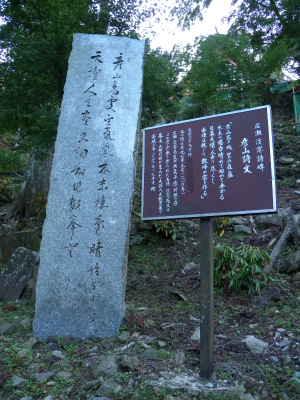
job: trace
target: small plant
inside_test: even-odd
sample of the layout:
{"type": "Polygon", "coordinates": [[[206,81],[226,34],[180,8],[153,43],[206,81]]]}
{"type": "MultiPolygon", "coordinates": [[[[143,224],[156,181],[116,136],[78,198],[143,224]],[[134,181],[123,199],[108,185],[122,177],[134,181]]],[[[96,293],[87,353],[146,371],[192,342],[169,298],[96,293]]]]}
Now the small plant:
{"type": "Polygon", "coordinates": [[[160,231],[164,232],[166,237],[170,237],[169,236],[175,241],[179,233],[181,233],[186,229],[180,225],[180,222],[177,224],[170,220],[162,220],[160,221],[155,222],[156,232],[160,232],[160,231]]]}
{"type": "Polygon", "coordinates": [[[13,192],[12,188],[13,180],[10,178],[5,176],[1,178],[0,179],[0,204],[4,204],[9,202],[12,200],[13,196],[13,192]]]}
{"type": "Polygon", "coordinates": [[[215,266],[214,275],[215,286],[224,286],[234,290],[236,292],[241,292],[244,288],[248,288],[248,293],[250,294],[256,292],[260,293],[261,284],[266,284],[268,280],[273,280],[263,273],[263,266],[266,261],[270,261],[269,255],[263,250],[250,246],[243,245],[236,250],[226,244],[224,247],[215,248],[214,259],[215,266]]]}
{"type": "Polygon", "coordinates": [[[220,233],[218,234],[222,237],[225,232],[225,231],[230,225],[230,219],[225,217],[221,217],[219,218],[215,218],[216,226],[217,224],[217,229],[220,233]]]}
{"type": "Polygon", "coordinates": [[[30,207],[34,209],[35,209],[36,214],[41,222],[43,222],[46,216],[46,208],[47,202],[48,192],[46,192],[38,191],[38,192],[34,194],[30,200],[30,207]]]}
{"type": "Polygon", "coordinates": [[[134,374],[131,372],[122,372],[124,373],[119,373],[115,374],[115,378],[117,382],[124,385],[124,384],[128,384],[128,383],[134,374]]]}

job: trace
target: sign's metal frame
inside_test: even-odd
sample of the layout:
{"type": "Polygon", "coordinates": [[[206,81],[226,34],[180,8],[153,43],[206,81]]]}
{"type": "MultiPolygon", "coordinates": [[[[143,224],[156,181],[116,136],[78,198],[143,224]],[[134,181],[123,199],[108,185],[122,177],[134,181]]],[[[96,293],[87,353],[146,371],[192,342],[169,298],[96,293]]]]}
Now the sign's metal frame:
{"type": "Polygon", "coordinates": [[[208,116],[204,117],[181,121],[174,122],[169,124],[158,125],[153,127],[143,129],[143,158],[142,181],[142,191],[141,214],[141,219],[144,220],[177,219],[190,218],[215,217],[220,216],[253,214],[262,213],[273,213],[277,212],[276,187],[276,182],[274,158],[274,148],[272,130],[272,119],[271,106],[267,105],[268,106],[263,106],[225,113],[208,116]],[[175,126],[180,124],[203,120],[212,119],[228,115],[246,113],[250,111],[258,110],[266,108],[268,121],[268,132],[270,157],[272,188],[273,207],[268,209],[247,210],[243,211],[238,210],[234,210],[227,212],[218,212],[201,214],[201,213],[193,214],[154,216],[156,217],[144,217],[144,213],[145,179],[145,138],[146,132],[158,128],[170,126],[175,126]]]}

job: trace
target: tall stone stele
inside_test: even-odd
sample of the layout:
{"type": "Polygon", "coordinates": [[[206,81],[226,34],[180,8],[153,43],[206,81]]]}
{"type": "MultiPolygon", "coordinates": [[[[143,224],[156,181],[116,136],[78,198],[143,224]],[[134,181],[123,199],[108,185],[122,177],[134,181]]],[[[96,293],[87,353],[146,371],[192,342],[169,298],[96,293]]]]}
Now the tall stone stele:
{"type": "Polygon", "coordinates": [[[75,34],[62,104],[50,183],[50,188],[40,253],[40,265],[36,294],[36,312],[33,327],[35,337],[45,340],[51,335],[70,336],[79,338],[112,336],[117,334],[125,311],[125,293],[131,206],[134,183],[136,142],[141,105],[143,61],[145,42],[128,38],[99,35],[75,34]]]}

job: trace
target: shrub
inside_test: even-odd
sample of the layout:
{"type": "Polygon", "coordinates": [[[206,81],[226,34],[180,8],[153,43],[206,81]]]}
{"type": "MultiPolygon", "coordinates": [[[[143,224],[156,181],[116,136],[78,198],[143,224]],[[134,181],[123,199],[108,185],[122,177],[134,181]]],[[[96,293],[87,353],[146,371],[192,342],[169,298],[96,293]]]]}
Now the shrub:
{"type": "Polygon", "coordinates": [[[269,262],[271,257],[262,249],[244,245],[235,250],[227,244],[223,247],[217,247],[214,251],[214,278],[215,286],[223,286],[232,289],[236,292],[240,292],[247,287],[249,294],[256,292],[260,293],[261,287],[262,284],[266,284],[268,280],[272,280],[271,278],[266,276],[263,271],[263,267],[266,261],[269,262]]]}

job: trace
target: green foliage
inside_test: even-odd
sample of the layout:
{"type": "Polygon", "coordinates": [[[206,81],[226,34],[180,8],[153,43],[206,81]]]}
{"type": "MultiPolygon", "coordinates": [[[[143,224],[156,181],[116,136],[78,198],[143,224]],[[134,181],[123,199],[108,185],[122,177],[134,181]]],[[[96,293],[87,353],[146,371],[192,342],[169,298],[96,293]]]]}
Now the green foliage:
{"type": "Polygon", "coordinates": [[[27,157],[22,154],[16,151],[14,151],[7,149],[1,149],[0,147],[0,157],[1,161],[0,168],[0,172],[3,172],[7,173],[15,171],[23,170],[27,163],[27,157]]]}
{"type": "Polygon", "coordinates": [[[226,229],[231,225],[230,220],[230,218],[226,217],[219,217],[214,219],[214,223],[216,224],[216,228],[219,233],[220,236],[224,236],[222,235],[224,234],[226,229]]]}
{"type": "Polygon", "coordinates": [[[180,25],[185,28],[189,28],[193,22],[195,22],[197,19],[201,21],[203,18],[202,14],[203,8],[207,8],[211,3],[212,0],[180,0],[182,1],[177,1],[175,7],[171,11],[171,15],[175,16],[178,20],[180,25]]]}
{"type": "Polygon", "coordinates": [[[5,177],[0,177],[0,205],[3,204],[7,203],[11,201],[13,197],[12,186],[13,181],[11,178],[4,176],[5,177]]]}
{"type": "Polygon", "coordinates": [[[35,209],[36,214],[38,217],[39,222],[43,222],[46,216],[46,208],[47,204],[48,192],[37,191],[32,197],[31,197],[29,206],[30,208],[35,209]]]}
{"type": "Polygon", "coordinates": [[[189,95],[187,104],[183,105],[185,118],[191,118],[262,105],[268,103],[273,94],[269,90],[272,83],[271,74],[280,68],[288,58],[288,54],[285,48],[280,48],[280,52],[275,50],[265,49],[260,51],[252,46],[252,38],[250,34],[243,33],[238,35],[223,35],[219,34],[211,35],[206,38],[200,37],[197,42],[195,55],[191,63],[191,67],[184,80],[189,95]]]}
{"type": "Polygon", "coordinates": [[[156,232],[160,232],[160,231],[164,232],[165,236],[168,237],[170,236],[175,241],[178,235],[178,234],[184,232],[185,228],[178,223],[173,222],[175,221],[169,220],[162,220],[155,222],[156,232]]]}
{"type": "MultiPolygon", "coordinates": [[[[300,0],[267,0],[263,1],[255,0],[243,0],[231,14],[229,18],[234,21],[229,31],[238,34],[245,32],[250,33],[253,47],[261,49],[266,48],[277,53],[278,57],[281,57],[281,51],[288,52],[290,60],[294,60],[293,69],[299,73],[300,47],[300,27],[299,23],[300,13],[300,0]]],[[[233,0],[235,5],[239,0],[233,0]]]]}
{"type": "Polygon", "coordinates": [[[1,55],[0,74],[1,118],[2,128],[10,132],[20,132],[24,144],[29,148],[34,147],[36,151],[40,151],[53,145],[56,135],[60,106],[63,94],[68,65],[68,60],[72,45],[73,33],[85,33],[136,36],[135,30],[141,21],[152,16],[157,5],[153,6],[150,4],[140,8],[140,0],[126,0],[121,2],[114,0],[75,0],[71,1],[43,0],[16,1],[8,0],[0,0],[0,17],[5,23],[0,26],[1,42],[1,55]]]}
{"type": "Polygon", "coordinates": [[[181,88],[177,83],[179,66],[180,62],[175,58],[180,56],[177,52],[173,60],[171,53],[163,52],[160,49],[152,50],[147,42],[144,66],[143,92],[142,103],[142,126],[145,127],[154,125],[165,119],[169,121],[176,119],[176,115],[178,111],[178,98],[181,92],[181,88]]]}
{"type": "Polygon", "coordinates": [[[260,293],[262,283],[265,284],[272,278],[266,276],[263,272],[263,266],[265,262],[270,260],[269,255],[263,250],[250,246],[241,246],[236,250],[226,244],[224,247],[217,247],[214,251],[214,280],[216,286],[224,286],[237,292],[240,292],[247,287],[249,294],[256,292],[260,293]]]}

